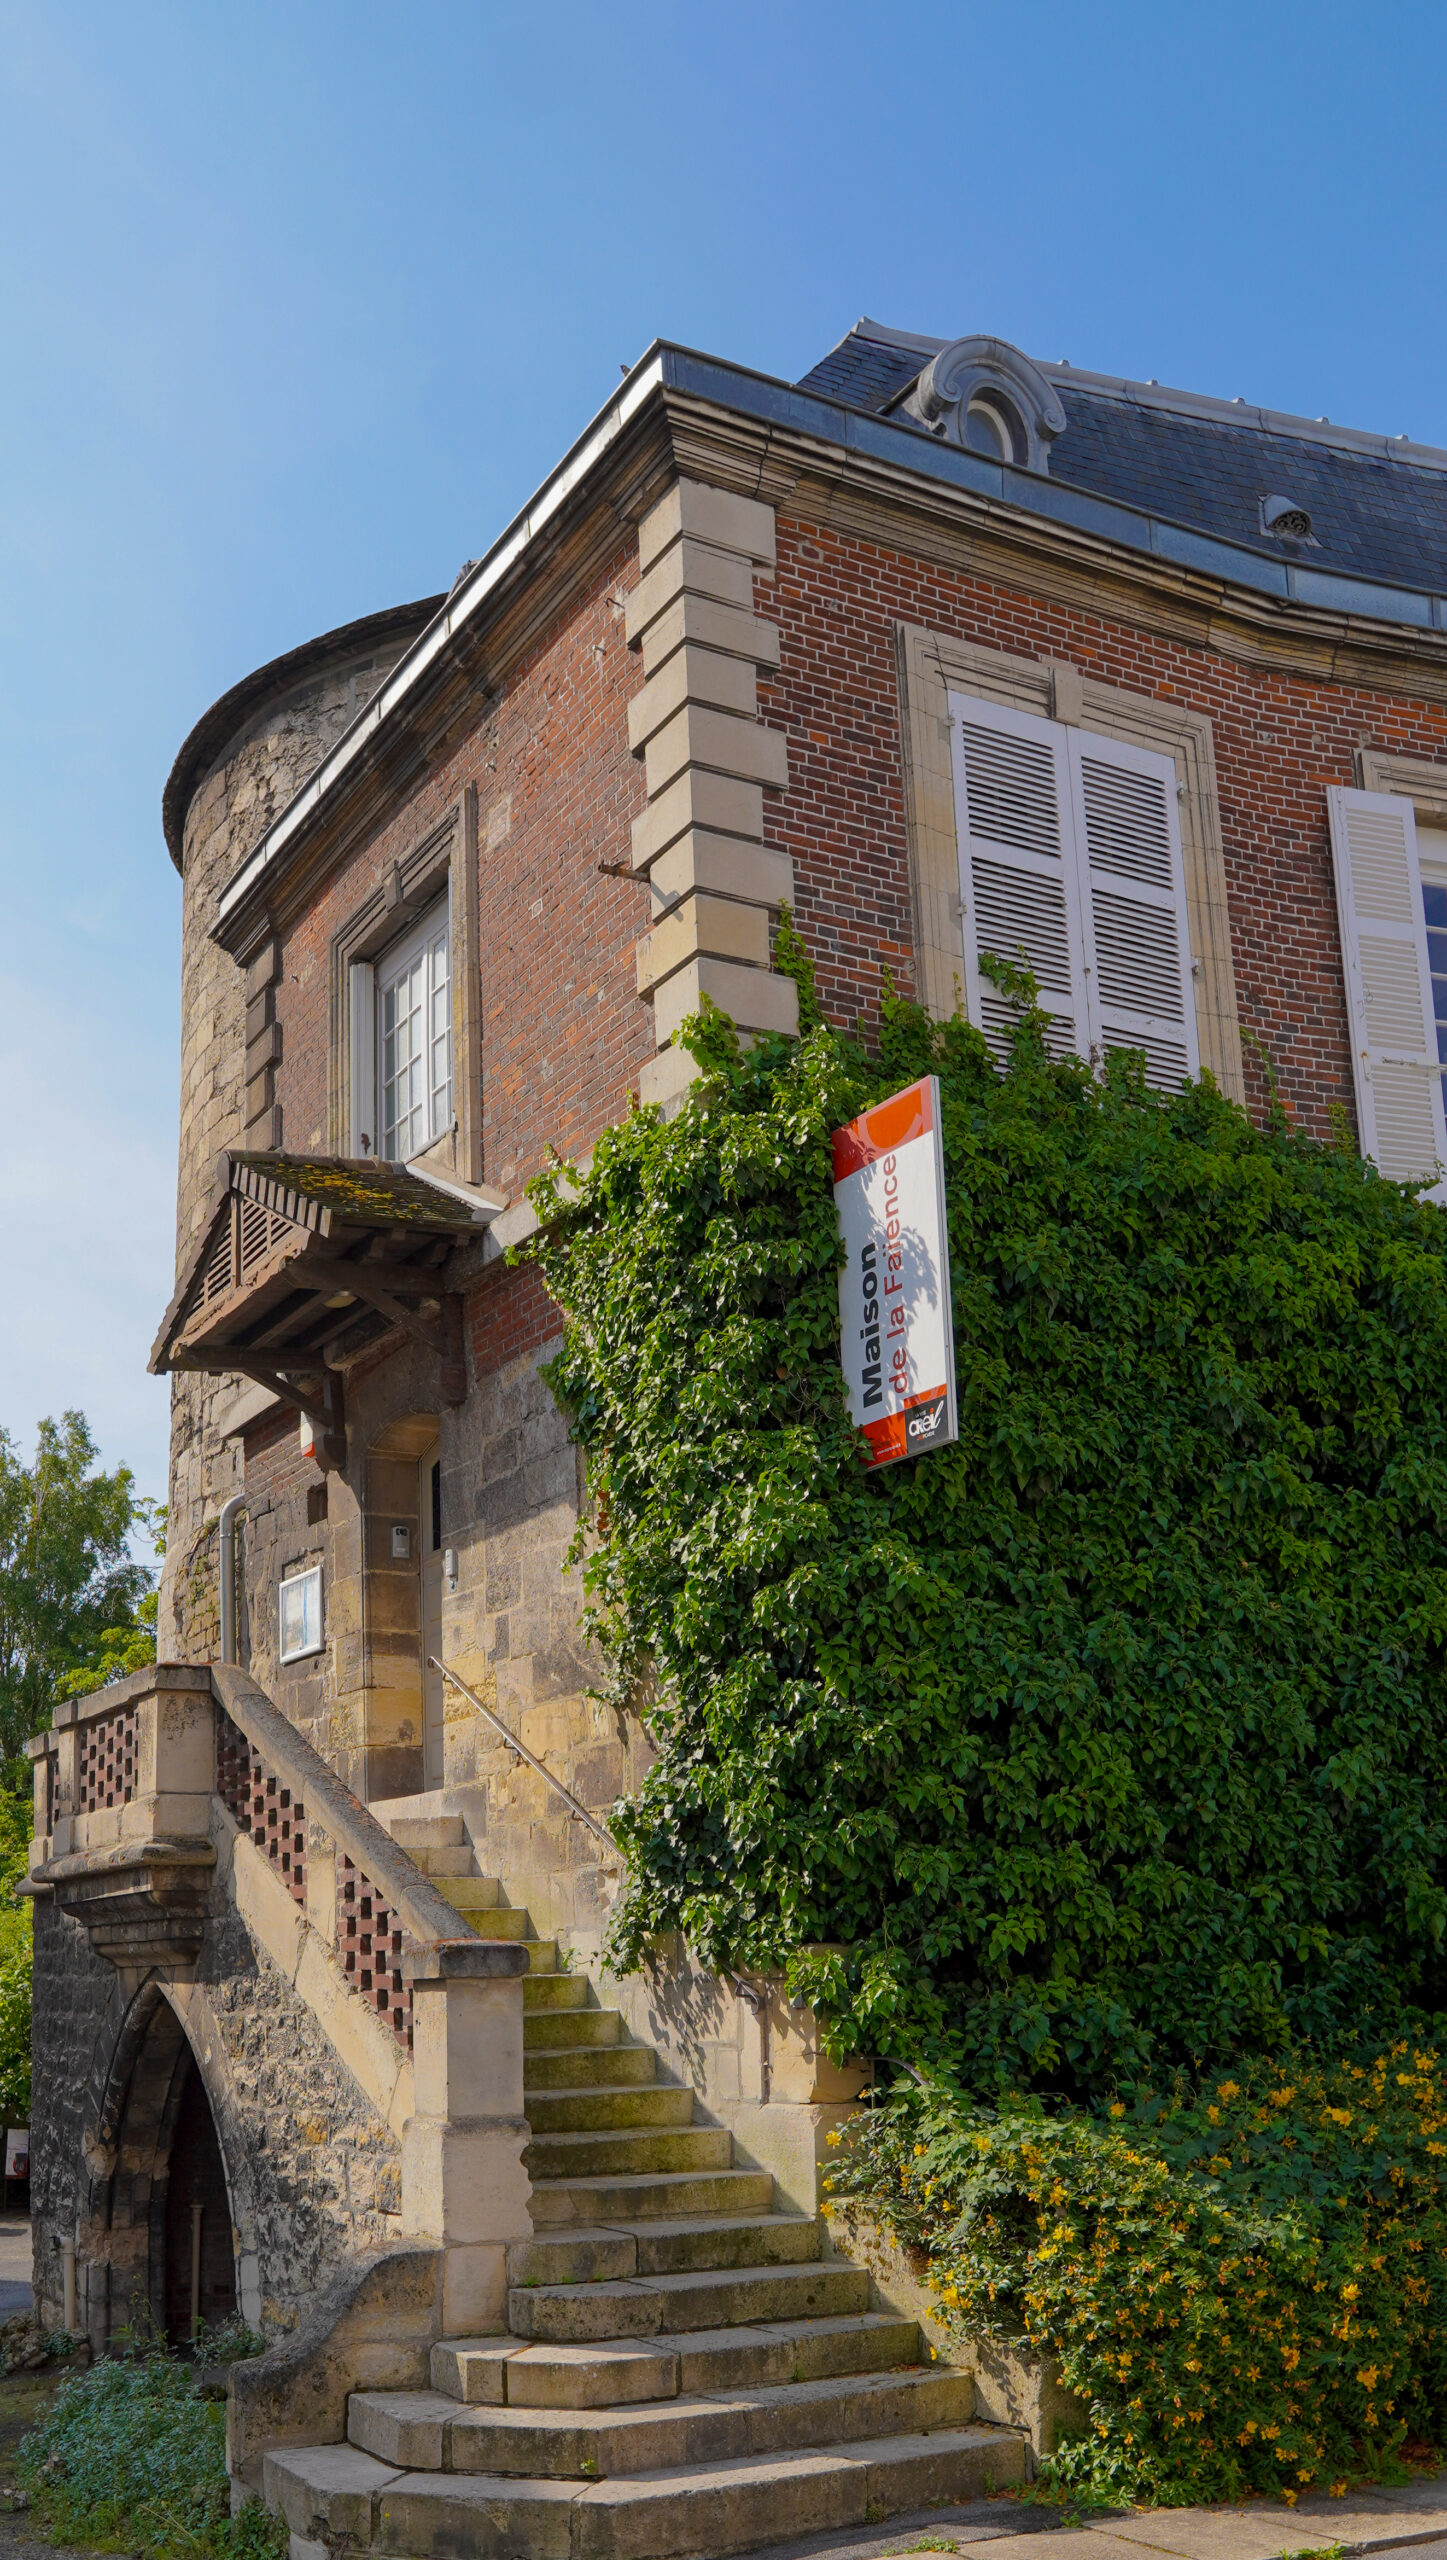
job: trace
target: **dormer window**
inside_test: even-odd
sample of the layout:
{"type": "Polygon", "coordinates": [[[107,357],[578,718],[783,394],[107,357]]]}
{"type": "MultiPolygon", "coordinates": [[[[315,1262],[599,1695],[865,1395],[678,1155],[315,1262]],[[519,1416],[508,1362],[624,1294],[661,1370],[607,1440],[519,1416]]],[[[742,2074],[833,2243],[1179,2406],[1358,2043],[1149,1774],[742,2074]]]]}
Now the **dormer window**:
{"type": "Polygon", "coordinates": [[[1035,364],[1009,343],[986,336],[958,339],[934,357],[899,403],[899,414],[915,420],[936,435],[996,464],[1046,472],[1051,441],[1066,428],[1065,410],[1052,384],[1035,364]]]}
{"type": "Polygon", "coordinates": [[[964,424],[964,441],[968,449],[1002,462],[1014,463],[1019,439],[1012,427],[1010,413],[1000,394],[985,394],[971,400],[965,413],[964,424]]]}

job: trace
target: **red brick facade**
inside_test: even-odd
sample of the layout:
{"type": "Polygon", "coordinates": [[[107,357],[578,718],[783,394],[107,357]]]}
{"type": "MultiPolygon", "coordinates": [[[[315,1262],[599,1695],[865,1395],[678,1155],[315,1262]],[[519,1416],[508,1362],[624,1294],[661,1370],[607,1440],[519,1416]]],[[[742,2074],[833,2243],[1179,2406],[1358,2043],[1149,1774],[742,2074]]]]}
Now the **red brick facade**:
{"type": "MultiPolygon", "coordinates": [[[[1327,784],[1354,781],[1353,751],[1365,745],[1429,758],[1447,755],[1447,711],[1435,705],[1282,673],[918,560],[806,520],[780,515],[778,581],[758,587],[758,605],[781,627],[781,669],[760,691],[761,719],[788,737],[790,788],[767,803],[766,832],[795,862],[799,923],[814,954],[825,1009],[842,1024],[876,1019],[883,968],[905,992],[915,979],[894,633],[908,622],[1021,656],[1068,660],[1099,681],[1201,712],[1213,721],[1239,1010],[1247,1042],[1247,1086],[1259,1106],[1266,1091],[1253,1037],[1268,1051],[1284,1100],[1309,1130],[1325,1135],[1332,1105],[1352,1110],[1350,1063],[1324,799],[1327,784]]],[[[331,938],[359,902],[442,819],[469,781],[478,789],[484,1177],[515,1194],[553,1146],[574,1154],[621,1112],[652,1047],[649,1010],[636,995],[633,950],[649,918],[644,886],[599,866],[627,864],[630,823],[644,805],[639,765],[628,751],[624,714],[642,671],[623,641],[622,600],[638,576],[630,544],[537,647],[473,730],[324,889],[284,939],[277,1086],[287,1144],[326,1147],[331,938]]]]}
{"type": "Polygon", "coordinates": [[[1353,751],[1363,745],[1426,758],[1447,758],[1447,709],[1427,703],[1289,676],[926,564],[809,522],[780,518],[778,579],[767,606],[783,631],[782,667],[763,716],[789,733],[791,782],[771,830],[794,858],[800,927],[814,954],[825,1009],[841,1023],[877,1013],[882,962],[904,989],[912,979],[911,922],[894,630],[905,621],[1020,656],[1070,660],[1096,680],[1203,712],[1213,721],[1238,1003],[1245,1034],[1248,1089],[1259,1107],[1266,1093],[1251,1034],[1268,1050],[1283,1099],[1308,1130],[1325,1137],[1332,1105],[1354,1112],[1341,956],[1327,830],[1325,787],[1355,782],[1353,751]]]}
{"type": "Polygon", "coordinates": [[[275,1083],[286,1144],[326,1149],[332,939],[365,897],[445,818],[469,782],[478,795],[484,1179],[512,1193],[539,1167],[549,1143],[574,1154],[621,1113],[653,1044],[651,1019],[635,988],[634,945],[647,923],[647,889],[598,867],[628,861],[629,825],[643,803],[640,769],[627,748],[626,703],[640,677],[623,637],[621,595],[638,572],[635,543],[625,547],[523,662],[498,702],[486,704],[464,740],[409,794],[373,841],[333,876],[283,941],[283,976],[276,995],[283,1049],[275,1083]]]}

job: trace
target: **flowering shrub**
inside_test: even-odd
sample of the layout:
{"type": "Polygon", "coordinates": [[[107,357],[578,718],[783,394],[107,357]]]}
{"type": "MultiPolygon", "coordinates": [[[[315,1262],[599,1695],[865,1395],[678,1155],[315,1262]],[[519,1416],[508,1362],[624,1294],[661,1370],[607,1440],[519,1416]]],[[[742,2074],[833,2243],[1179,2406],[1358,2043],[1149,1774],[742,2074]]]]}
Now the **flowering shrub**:
{"type": "Polygon", "coordinates": [[[1116,2098],[1106,2114],[1048,2114],[1024,2103],[987,2111],[941,2090],[914,2090],[859,2118],[840,2151],[829,2199],[856,2198],[909,2250],[925,2253],[925,2277],[948,2327],[1008,2335],[1059,2358],[1064,2381],[1090,2404],[1091,2434],[1057,2461],[1064,2478],[1164,2503],[1326,2486],[1337,2492],[1408,2438],[1436,2439],[1447,2425],[1447,2077],[1439,2054],[1398,2041],[1391,2049],[1326,2064],[1309,2059],[1116,2098]]]}

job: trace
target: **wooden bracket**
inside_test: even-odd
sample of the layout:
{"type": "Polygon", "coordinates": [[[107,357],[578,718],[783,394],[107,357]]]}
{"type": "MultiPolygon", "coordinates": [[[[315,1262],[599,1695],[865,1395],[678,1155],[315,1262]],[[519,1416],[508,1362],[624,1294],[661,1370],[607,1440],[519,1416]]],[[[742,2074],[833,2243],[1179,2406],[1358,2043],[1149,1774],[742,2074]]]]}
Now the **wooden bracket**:
{"type": "Polygon", "coordinates": [[[283,1401],[295,1405],[313,1424],[315,1453],[325,1472],[342,1472],[345,1466],[346,1454],[344,1388],[341,1374],[330,1369],[308,1369],[296,1375],[263,1358],[228,1352],[226,1368],[272,1390],[283,1401]],[[320,1376],[319,1390],[302,1382],[320,1376]]]}
{"type": "Polygon", "coordinates": [[[461,1294],[426,1284],[411,1273],[397,1275],[393,1287],[377,1277],[371,1265],[351,1263],[337,1266],[339,1280],[356,1296],[383,1315],[392,1325],[437,1355],[441,1365],[441,1385],[444,1401],[459,1405],[467,1394],[461,1294]],[[438,1311],[436,1318],[424,1318],[397,1293],[404,1288],[408,1297],[435,1301],[438,1311]]]}

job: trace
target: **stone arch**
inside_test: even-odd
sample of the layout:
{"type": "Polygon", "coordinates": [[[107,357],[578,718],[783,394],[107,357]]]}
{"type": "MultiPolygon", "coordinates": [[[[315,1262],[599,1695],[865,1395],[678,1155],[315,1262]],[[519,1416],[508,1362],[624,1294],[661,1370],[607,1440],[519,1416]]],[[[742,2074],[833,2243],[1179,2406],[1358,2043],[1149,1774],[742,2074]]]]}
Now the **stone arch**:
{"type": "Polygon", "coordinates": [[[104,2351],[122,2328],[147,2329],[179,2347],[189,2343],[194,2312],[210,2322],[239,2307],[238,2256],[243,2237],[232,2202],[237,2183],[223,2143],[228,2111],[180,2010],[187,1993],[151,1975],[115,2015],[84,2146],[88,2188],[80,2233],[83,2322],[95,2350],[104,2351]]]}

